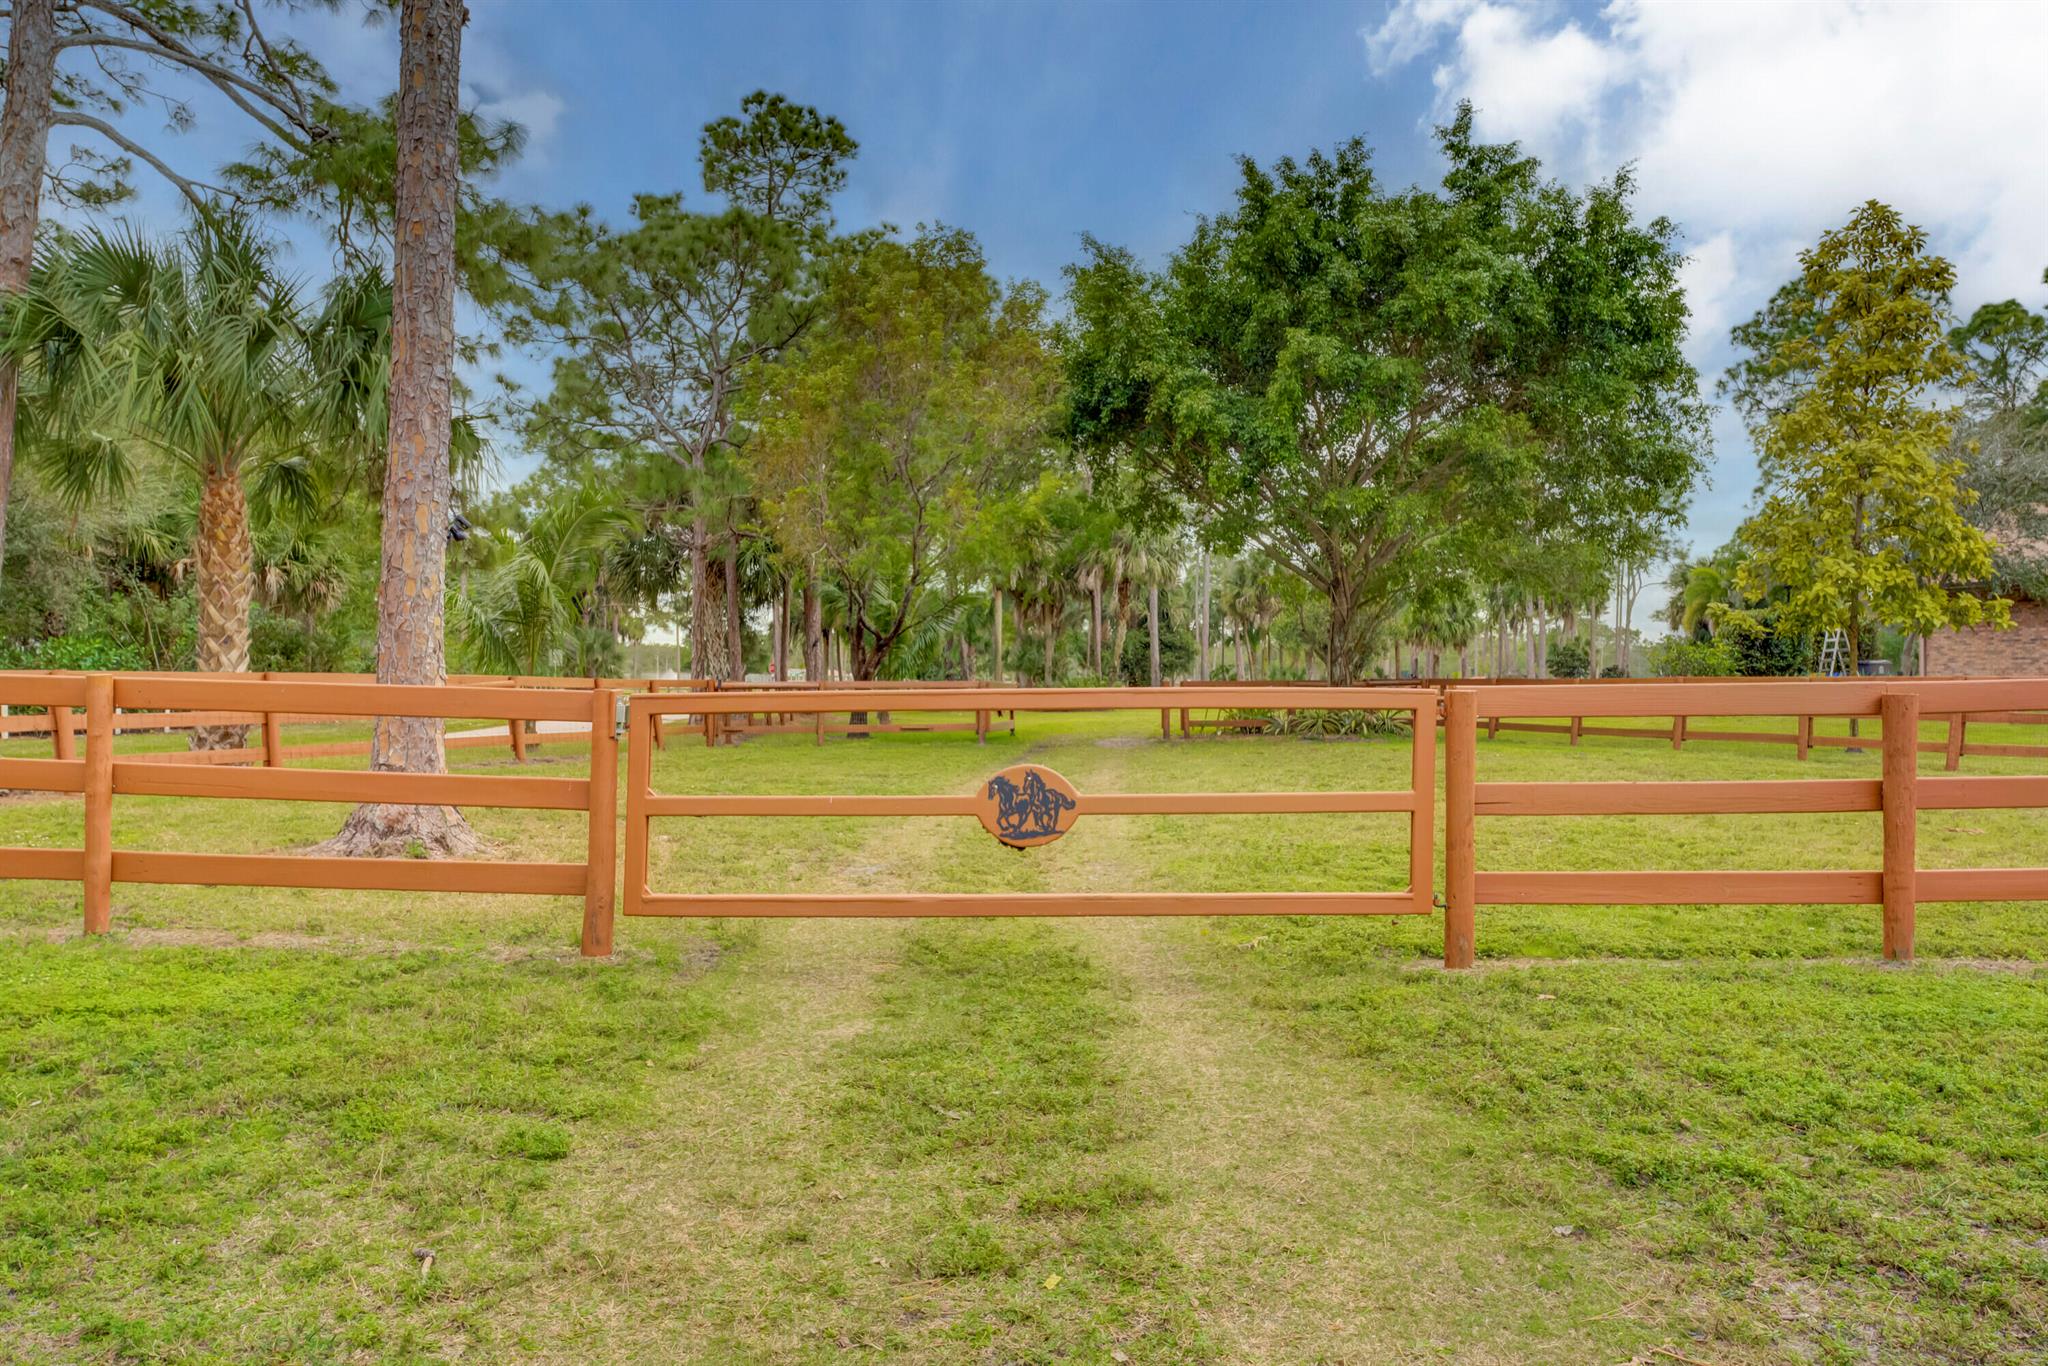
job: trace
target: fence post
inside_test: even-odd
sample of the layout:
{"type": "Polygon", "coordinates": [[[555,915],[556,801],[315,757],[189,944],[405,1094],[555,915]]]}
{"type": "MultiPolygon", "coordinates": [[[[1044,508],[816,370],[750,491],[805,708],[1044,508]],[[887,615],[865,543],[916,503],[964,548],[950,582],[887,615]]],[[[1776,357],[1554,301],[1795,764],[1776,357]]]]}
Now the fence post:
{"type": "Polygon", "coordinates": [[[1812,739],[1813,717],[1802,715],[1797,720],[1796,755],[1797,759],[1803,761],[1808,758],[1812,739]]]}
{"type": "Polygon", "coordinates": [[[638,914],[647,889],[649,821],[644,811],[644,801],[651,787],[651,750],[629,724],[627,740],[627,764],[624,860],[623,865],[623,913],[629,916],[638,914]]]}
{"type": "Polygon", "coordinates": [[[616,722],[617,693],[613,689],[597,688],[591,692],[591,747],[585,907],[580,949],[584,956],[608,956],[612,953],[616,876],[616,825],[618,782],[616,722]]]}
{"type": "Polygon", "coordinates": [[[1446,760],[1445,911],[1444,965],[1448,969],[1470,968],[1474,963],[1476,919],[1475,891],[1476,711],[1477,692],[1469,687],[1446,690],[1444,727],[1446,760]]]}
{"type": "Polygon", "coordinates": [[[1917,694],[1909,692],[1886,693],[1879,699],[1882,726],[1883,896],[1883,954],[1886,959],[1910,962],[1914,955],[1917,810],[1916,790],[1919,702],[1917,694]]]}
{"type": "Polygon", "coordinates": [[[1414,804],[1411,810],[1410,833],[1410,887],[1416,913],[1427,915],[1433,911],[1435,856],[1434,850],[1438,697],[1434,695],[1414,711],[1411,752],[1411,788],[1414,804]]]}
{"type": "Polygon", "coordinates": [[[87,679],[87,736],[82,889],[84,933],[99,934],[109,931],[111,919],[112,844],[111,840],[113,715],[114,679],[101,673],[87,679]]]}
{"type": "Polygon", "coordinates": [[[1570,720],[1569,743],[1573,746],[1579,745],[1583,726],[1583,717],[1573,716],[1570,720]]]}
{"type": "MultiPolygon", "coordinates": [[[[283,766],[281,724],[275,711],[267,709],[263,712],[262,733],[265,767],[275,768],[283,766]]],[[[265,682],[271,681],[271,673],[267,671],[261,676],[265,682]]]]}
{"type": "Polygon", "coordinates": [[[527,723],[524,719],[514,719],[507,721],[513,755],[516,762],[523,764],[528,761],[527,742],[525,730],[527,723]]]}
{"type": "Polygon", "coordinates": [[[1949,719],[1945,757],[1945,770],[1954,771],[1959,768],[1966,740],[1967,715],[1955,712],[1949,719]]]}
{"type": "Polygon", "coordinates": [[[1674,751],[1681,750],[1686,736],[1686,726],[1687,718],[1681,715],[1673,718],[1671,733],[1671,743],[1674,751]]]}
{"type": "Polygon", "coordinates": [[[51,723],[54,757],[59,760],[70,760],[77,757],[72,707],[65,705],[57,705],[47,708],[51,723]]]}

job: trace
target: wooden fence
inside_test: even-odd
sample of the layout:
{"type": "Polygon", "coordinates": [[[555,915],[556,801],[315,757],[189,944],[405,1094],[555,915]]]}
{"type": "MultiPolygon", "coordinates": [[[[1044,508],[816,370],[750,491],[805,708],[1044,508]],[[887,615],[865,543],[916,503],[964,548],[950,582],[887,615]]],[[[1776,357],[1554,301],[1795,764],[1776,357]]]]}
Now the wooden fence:
{"type": "MultiPolygon", "coordinates": [[[[627,772],[624,913],[630,916],[982,916],[1275,914],[1430,914],[1433,910],[1433,848],[1437,693],[1423,690],[1372,692],[1372,707],[1414,713],[1409,787],[1393,791],[1073,794],[1074,818],[1096,815],[1345,812],[1393,812],[1409,814],[1409,886],[1398,891],[1196,893],[1178,892],[936,894],[663,893],[649,887],[649,824],[656,817],[779,816],[976,816],[987,799],[985,795],[680,795],[657,793],[651,788],[651,738],[660,715],[699,707],[723,716],[759,706],[758,698],[726,691],[688,699],[643,695],[631,700],[627,772]]],[[[1174,697],[1170,689],[989,689],[967,692],[907,689],[890,694],[889,707],[897,712],[1153,710],[1174,697]]],[[[818,716],[845,710],[845,699],[823,691],[793,694],[776,703],[794,715],[818,716]]],[[[1230,694],[1227,706],[1274,706],[1275,691],[1244,687],[1230,694]]],[[[1337,705],[1366,705],[1363,690],[1333,693],[1337,705]]]]}
{"type": "MultiPolygon", "coordinates": [[[[287,745],[285,727],[334,724],[361,720],[357,716],[290,713],[271,710],[233,710],[216,707],[205,711],[116,710],[115,734],[170,733],[220,727],[246,728],[260,733],[260,745],[129,755],[130,762],[188,765],[258,765],[276,767],[291,759],[367,755],[371,746],[367,739],[287,745]]],[[[80,719],[74,707],[58,705],[30,714],[5,714],[12,707],[35,705],[12,699],[7,680],[35,678],[85,678],[91,675],[73,671],[0,671],[0,741],[19,736],[50,735],[54,758],[74,758],[80,719]]],[[[708,685],[696,680],[623,679],[496,675],[451,675],[448,685],[471,689],[521,689],[586,692],[605,687],[621,693],[663,690],[687,690],[708,685]]],[[[484,711],[464,720],[497,719],[507,723],[504,733],[450,734],[443,740],[446,748],[506,747],[523,763],[532,744],[578,747],[589,742],[582,731],[554,732],[538,738],[529,734],[526,722],[484,711]]],[[[303,683],[375,684],[374,675],[341,673],[277,673],[123,672],[118,678],[303,683]]]]}
{"type": "Polygon", "coordinates": [[[615,886],[617,766],[617,690],[551,691],[533,688],[429,687],[183,677],[10,675],[0,679],[0,701],[49,708],[54,717],[84,711],[84,754],[77,755],[72,726],[60,723],[57,758],[0,758],[0,788],[82,794],[85,812],[82,849],[0,848],[0,879],[49,879],[81,882],[87,933],[110,928],[112,883],[134,883],[558,895],[584,898],[583,951],[595,955],[609,954],[615,886]],[[122,795],[362,803],[369,802],[582,811],[588,814],[587,854],[581,862],[455,861],[124,851],[112,847],[113,800],[122,795]],[[262,767],[241,771],[160,763],[162,756],[114,754],[117,707],[139,711],[363,718],[500,716],[514,721],[579,721],[587,724],[592,768],[589,779],[459,774],[435,775],[262,767]]]}
{"type": "MultiPolygon", "coordinates": [[[[1562,734],[1576,747],[1585,736],[1667,740],[1675,750],[1690,742],[1728,741],[1792,746],[1803,761],[1813,748],[1860,748],[1866,741],[1862,736],[1821,734],[1815,724],[1825,714],[1806,707],[1807,695],[1782,689],[1887,682],[1899,687],[2006,682],[2011,680],[1915,678],[1838,680],[1815,678],[1495,679],[1438,679],[1375,681],[1367,686],[1470,688],[1489,693],[1508,689],[1520,710],[1490,712],[1486,719],[1489,739],[1503,732],[1562,734]],[[1705,714],[1672,707],[1631,713],[1632,718],[1664,720],[1662,727],[1585,724],[1610,714],[1580,702],[1615,688],[1683,688],[1700,686],[1776,689],[1771,695],[1785,699],[1784,711],[1727,713],[1764,719],[1789,718],[1793,730],[1694,728],[1689,722],[1705,714]]],[[[2048,758],[2048,744],[1972,743],[1966,738],[1970,725],[2048,726],[2048,699],[2035,694],[2034,709],[1990,708],[1965,712],[1926,710],[1922,720],[1947,723],[1945,739],[1918,741],[1920,752],[1944,754],[1945,768],[1955,772],[1965,756],[2048,758]]],[[[1185,739],[1202,730],[1223,733],[1264,729],[1267,722],[1219,711],[1205,690],[1232,685],[1182,683],[1205,696],[1200,706],[1179,708],[1180,733],[1185,739]]],[[[1302,708],[1327,705],[1296,694],[1287,714],[1302,708]]],[[[1327,688],[1325,682],[1296,682],[1260,687],[1327,688]]]]}
{"type": "MultiPolygon", "coordinates": [[[[624,905],[628,915],[785,916],[1328,914],[1431,914],[1437,724],[1445,730],[1445,965],[1472,965],[1478,906],[1512,904],[1836,904],[1881,906],[1885,956],[1911,959],[1918,902],[2048,900],[2048,866],[1925,870],[1916,865],[1915,816],[1922,810],[2048,807],[2048,776],[1919,775],[1919,753],[1956,745],[1919,739],[1924,718],[2030,716],[2048,709],[2048,678],[1994,681],[1899,680],[1609,683],[1573,695],[1577,734],[1657,735],[1639,726],[1584,726],[1582,721],[1672,718],[1682,744],[1689,718],[1790,716],[1878,721],[1879,778],[1716,782],[1477,782],[1478,739],[1507,719],[1556,714],[1557,691],[1548,686],[1320,689],[1316,706],[1406,712],[1413,718],[1408,787],[1391,791],[1068,794],[1067,816],[1405,812],[1409,826],[1408,885],[1400,891],[925,894],[672,893],[650,887],[649,831],[654,818],[748,816],[988,816],[996,783],[969,795],[670,795],[651,789],[652,757],[663,717],[760,714],[758,691],[642,691],[629,702],[624,905]],[[1478,817],[1628,814],[1775,814],[1881,812],[1882,866],[1864,870],[1479,870],[1478,817]]],[[[82,795],[86,820],[80,849],[0,848],[0,879],[79,881],[89,933],[109,928],[113,882],[582,896],[584,952],[610,953],[615,884],[618,704],[626,691],[609,680],[510,680],[426,687],[205,676],[16,674],[0,674],[0,702],[47,709],[52,758],[0,757],[0,787],[82,795]],[[120,795],[578,810],[588,815],[585,857],[577,862],[456,862],[116,850],[112,842],[113,803],[120,795]],[[118,725],[134,717],[190,726],[193,717],[261,717],[267,741],[286,718],[478,717],[579,724],[592,753],[589,779],[289,769],[281,762],[299,751],[265,745],[260,768],[185,766],[176,755],[114,753],[118,725]]],[[[1170,689],[902,688],[888,690],[888,708],[906,714],[1178,710],[1186,695],[1170,689]]],[[[1207,690],[1204,704],[1236,710],[1282,710],[1302,702],[1300,690],[1239,684],[1207,690]]],[[[803,689],[776,696],[777,712],[811,720],[849,710],[845,690],[803,689]]],[[[2033,756],[2038,746],[1986,746],[1976,752],[2033,756]]]]}
{"type": "MultiPolygon", "coordinates": [[[[706,746],[735,742],[748,735],[787,733],[812,733],[820,746],[828,734],[860,735],[907,732],[972,732],[983,742],[995,724],[1007,718],[1009,735],[1016,734],[1016,713],[983,708],[974,711],[971,721],[925,720],[907,725],[893,721],[894,705],[873,705],[857,699],[879,694],[886,699],[906,690],[927,691],[986,690],[990,685],[980,680],[903,681],[891,680],[747,681],[720,681],[708,686],[721,693],[763,694],[772,699],[797,694],[854,694],[833,710],[802,711],[778,706],[745,712],[708,712],[700,719],[706,746]],[[827,717],[844,714],[845,722],[830,721],[827,717]]],[[[656,742],[660,742],[659,722],[656,718],[656,742]]]]}
{"type": "Polygon", "coordinates": [[[1688,716],[1803,716],[1881,719],[1881,778],[1715,782],[1476,782],[1479,722],[1555,712],[1555,694],[1542,689],[1453,687],[1445,691],[1446,774],[1445,966],[1466,968],[1473,963],[1476,907],[1506,904],[1867,904],[1883,906],[1883,952],[1888,959],[1912,959],[1916,902],[2048,899],[2048,867],[1922,871],[1914,862],[1918,810],[2048,807],[2048,776],[1918,776],[1919,726],[1924,714],[1983,714],[2048,707],[2048,679],[1959,682],[1929,680],[1784,683],[1696,683],[1688,687],[1611,685],[1573,699],[1582,718],[1674,717],[1681,739],[1688,716]],[[1786,814],[1847,811],[1882,812],[1883,866],[1869,871],[1478,871],[1476,817],[1620,814],[1786,814]]]}

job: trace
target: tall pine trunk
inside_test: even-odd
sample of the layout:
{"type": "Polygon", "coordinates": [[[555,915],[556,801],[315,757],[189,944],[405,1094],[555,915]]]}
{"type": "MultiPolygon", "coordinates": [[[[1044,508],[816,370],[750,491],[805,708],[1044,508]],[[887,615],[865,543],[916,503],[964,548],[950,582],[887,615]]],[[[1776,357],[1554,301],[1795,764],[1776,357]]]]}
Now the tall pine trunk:
{"type": "Polygon", "coordinates": [[[802,593],[804,666],[807,682],[821,683],[825,675],[824,652],[824,635],[822,625],[822,606],[815,575],[807,573],[802,593]]]}
{"type": "MultiPolygon", "coordinates": [[[[6,66],[4,106],[0,106],[0,292],[16,293],[29,283],[52,110],[52,90],[56,53],[55,0],[12,0],[10,37],[6,66]]],[[[14,364],[0,362],[0,575],[4,575],[8,504],[14,459],[18,376],[14,364]]]]}
{"type": "MultiPolygon", "coordinates": [[[[460,173],[457,143],[461,28],[467,16],[462,0],[402,0],[400,12],[400,73],[396,126],[397,158],[391,378],[378,607],[377,678],[381,684],[442,685],[446,678],[444,611],[447,539],[453,491],[450,458],[456,279],[455,234],[460,173]]],[[[449,855],[474,852],[479,843],[461,813],[451,806],[370,805],[358,807],[324,851],[358,856],[449,855]]],[[[379,717],[372,743],[372,770],[438,774],[447,771],[441,718],[379,717]]]]}
{"type": "Polygon", "coordinates": [[[738,575],[738,540],[729,536],[726,542],[723,569],[730,673],[726,676],[736,680],[745,678],[744,643],[738,575]]]}
{"type": "MultiPolygon", "coordinates": [[[[195,546],[198,611],[196,662],[198,671],[212,673],[242,673],[250,667],[250,616],[254,585],[253,556],[248,507],[238,470],[231,465],[213,465],[204,472],[195,546]]],[[[194,729],[189,744],[194,750],[238,748],[246,744],[246,726],[219,726],[194,729]]]]}

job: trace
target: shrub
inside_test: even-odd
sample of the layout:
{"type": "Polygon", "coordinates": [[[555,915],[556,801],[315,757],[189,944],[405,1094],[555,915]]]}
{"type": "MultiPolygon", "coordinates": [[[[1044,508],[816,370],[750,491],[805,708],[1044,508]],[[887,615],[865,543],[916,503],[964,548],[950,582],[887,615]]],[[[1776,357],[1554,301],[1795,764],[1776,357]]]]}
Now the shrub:
{"type": "Polygon", "coordinates": [[[1669,677],[1712,676],[1732,676],[1736,674],[1735,660],[1729,648],[1719,640],[1697,642],[1669,636],[1651,647],[1649,654],[1651,669],[1656,676],[1669,677]]]}
{"type": "Polygon", "coordinates": [[[1745,676],[1781,676],[1807,673],[1813,663],[1813,649],[1810,635],[1785,629],[1775,608],[1756,612],[1728,609],[1717,615],[1715,640],[1729,651],[1735,672],[1745,676]]]}
{"type": "MultiPolygon", "coordinates": [[[[1192,634],[1171,616],[1162,602],[1161,667],[1163,680],[1186,676],[1194,660],[1195,648],[1192,634]]],[[[1150,680],[1150,645],[1145,615],[1137,613],[1127,632],[1119,668],[1123,681],[1132,686],[1146,686],[1150,680]]]]}
{"type": "Polygon", "coordinates": [[[72,636],[66,635],[38,640],[15,646],[0,645],[0,669],[21,670],[73,670],[95,672],[150,669],[151,665],[142,651],[135,645],[101,636],[72,636]]]}
{"type": "Polygon", "coordinates": [[[1590,651],[1584,642],[1575,637],[1553,642],[1548,653],[1548,671],[1553,678],[1584,678],[1589,676],[1591,671],[1590,651]]]}
{"type": "Polygon", "coordinates": [[[1288,734],[1307,737],[1359,737],[1405,735],[1411,728],[1410,714],[1402,711],[1316,708],[1297,709],[1285,725],[1288,734]]]}
{"type": "Polygon", "coordinates": [[[1625,678],[1630,676],[1629,671],[1620,664],[1609,664],[1602,669],[1599,676],[1603,679],[1625,678]]]}

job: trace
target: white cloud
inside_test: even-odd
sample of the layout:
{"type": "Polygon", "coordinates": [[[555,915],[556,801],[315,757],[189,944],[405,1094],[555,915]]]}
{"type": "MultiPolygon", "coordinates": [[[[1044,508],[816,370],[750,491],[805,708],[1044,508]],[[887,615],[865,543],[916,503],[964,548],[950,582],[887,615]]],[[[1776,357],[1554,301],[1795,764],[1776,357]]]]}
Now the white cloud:
{"type": "Polygon", "coordinates": [[[1367,40],[1375,64],[1432,56],[1443,104],[1471,98],[1482,134],[1524,140],[1560,172],[1575,177],[1605,174],[1622,161],[1636,161],[1646,206],[1679,219],[1696,243],[1731,232],[1753,289],[1751,250],[1760,238],[1809,240],[1867,198],[1883,198],[1929,229],[1963,272],[1960,293],[1974,299],[2025,292],[2048,261],[2048,80],[2048,5],[1999,3],[1875,4],[1852,0],[1766,5],[1670,4],[1613,0],[1592,32],[1546,5],[1466,0],[1405,0],[1367,40]]]}
{"type": "Polygon", "coordinates": [[[546,163],[561,116],[566,107],[565,100],[544,88],[518,91],[473,91],[475,112],[482,118],[496,122],[509,121],[521,125],[528,134],[526,154],[529,158],[546,163]]]}
{"type": "Polygon", "coordinates": [[[1691,310],[1691,332],[1688,349],[1695,364],[1699,363],[1703,349],[1724,334],[1733,320],[1731,313],[1732,296],[1738,285],[1737,249],[1733,233],[1722,231],[1693,247],[1680,273],[1680,282],[1691,310]]]}
{"type": "MultiPolygon", "coordinates": [[[[1428,61],[1442,116],[1460,99],[1471,99],[1482,136],[1522,141],[1565,179],[1603,178],[1624,162],[1636,163],[1642,210],[1678,221],[1691,256],[1683,276],[1694,315],[1689,353],[1708,379],[1727,362],[1727,327],[1755,310],[1796,268],[1796,252],[1869,198],[1883,200],[1929,231],[1933,246],[1958,266],[1957,307],[2014,296],[2039,304],[2048,241],[2048,4],[1955,0],[1943,4],[1828,0],[1791,3],[1716,4],[1613,0],[1596,17],[1539,0],[1403,0],[1365,40],[1373,72],[1428,61]]],[[[1692,518],[1704,544],[1732,528],[1754,470],[1738,427],[1724,412],[1716,421],[1718,477],[1692,518]]]]}
{"type": "Polygon", "coordinates": [[[1570,21],[1550,31],[1541,31],[1528,10],[1482,3],[1467,9],[1458,26],[1456,63],[1440,66],[1433,75],[1440,94],[1454,101],[1464,89],[1477,88],[1487,91],[1489,118],[1522,130],[1521,136],[1535,143],[1550,143],[1569,126],[1584,127],[1597,113],[1602,99],[1624,72],[1620,53],[1570,21]]]}

